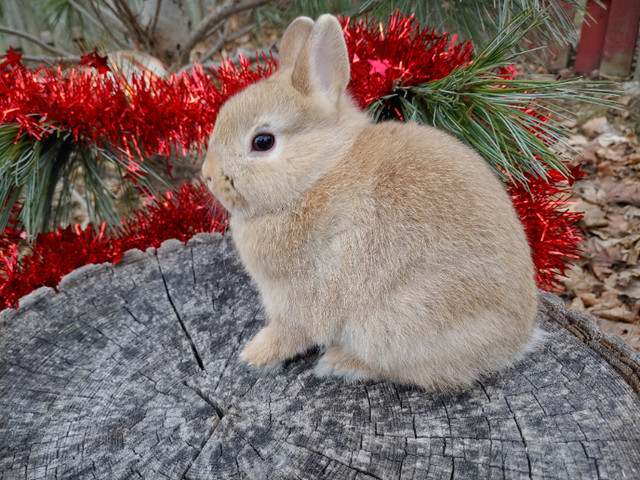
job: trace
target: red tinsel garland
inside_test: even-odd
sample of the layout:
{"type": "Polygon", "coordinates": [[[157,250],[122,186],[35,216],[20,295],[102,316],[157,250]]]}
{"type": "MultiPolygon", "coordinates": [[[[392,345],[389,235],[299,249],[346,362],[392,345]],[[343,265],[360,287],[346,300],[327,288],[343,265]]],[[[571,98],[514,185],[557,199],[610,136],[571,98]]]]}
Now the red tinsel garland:
{"type": "Polygon", "coordinates": [[[226,212],[209,193],[203,184],[184,184],[178,192],[168,192],[140,210],[131,218],[124,220],[122,228],[117,233],[107,233],[105,223],[97,227],[90,225],[83,230],[77,225],[59,229],[55,232],[40,234],[29,247],[30,252],[18,261],[17,244],[0,251],[0,308],[17,307],[19,299],[40,286],[56,287],[63,276],[84,265],[108,262],[117,263],[127,250],[135,248],[145,251],[148,247],[157,247],[168,238],[186,241],[196,234],[203,232],[224,232],[227,224],[226,212]]]}
{"type": "Polygon", "coordinates": [[[397,12],[391,16],[386,28],[380,23],[369,23],[364,20],[353,21],[347,17],[341,20],[350,60],[351,68],[350,92],[362,108],[366,108],[373,102],[393,92],[395,86],[414,86],[445,77],[455,69],[463,66],[472,60],[473,47],[470,42],[457,43],[457,36],[438,35],[428,28],[422,29],[414,16],[405,17],[397,12]]]}
{"type": "MultiPolygon", "coordinates": [[[[0,65],[0,124],[16,124],[26,134],[38,139],[63,129],[72,132],[77,141],[121,150],[134,171],[138,163],[152,153],[161,154],[203,147],[212,129],[219,108],[227,98],[275,70],[276,62],[265,56],[255,66],[243,58],[237,66],[227,61],[222,67],[205,72],[198,66],[190,72],[163,78],[134,77],[128,81],[108,71],[103,57],[88,55],[82,63],[100,70],[83,69],[64,72],[59,69],[27,70],[20,62],[20,54],[10,51],[0,65]]],[[[155,247],[168,238],[186,240],[197,232],[225,230],[226,222],[223,211],[201,185],[186,185],[176,194],[168,193],[140,211],[131,220],[123,220],[123,228],[114,234],[106,235],[104,226],[82,230],[75,226],[40,235],[30,247],[30,253],[19,259],[17,244],[25,234],[11,225],[0,235],[0,308],[17,306],[18,298],[43,285],[55,287],[63,276],[78,267],[90,263],[117,262],[127,249],[155,247]]],[[[351,92],[362,108],[393,92],[394,85],[411,86],[441,78],[470,62],[472,45],[422,29],[413,17],[405,18],[396,13],[386,27],[343,19],[342,23],[352,65],[351,92]]],[[[565,273],[567,257],[575,256],[580,238],[574,226],[580,215],[565,211],[567,181],[558,173],[552,172],[549,180],[531,178],[528,187],[511,186],[510,193],[528,236],[537,270],[539,287],[551,290],[559,286],[555,275],[565,273]]]]}
{"type": "Polygon", "coordinates": [[[548,291],[557,291],[563,288],[558,276],[564,276],[567,269],[567,263],[570,258],[579,258],[579,243],[582,239],[577,224],[583,215],[569,210],[567,206],[571,204],[570,187],[575,179],[581,177],[580,166],[570,169],[571,179],[565,178],[561,173],[554,171],[549,172],[549,179],[528,176],[529,182],[526,187],[521,184],[511,184],[508,192],[511,196],[513,205],[521,220],[530,245],[537,276],[536,280],[539,287],[548,291]]]}
{"type": "Polygon", "coordinates": [[[185,153],[190,147],[202,148],[211,132],[220,105],[231,95],[275,70],[276,62],[265,56],[252,67],[247,59],[241,58],[238,66],[228,61],[220,69],[210,69],[206,74],[199,65],[189,72],[163,78],[134,75],[129,79],[106,72],[102,74],[90,69],[74,69],[64,72],[60,69],[39,68],[35,70],[24,68],[21,64],[9,63],[7,68],[0,69],[0,124],[14,124],[31,137],[40,139],[60,130],[70,131],[76,141],[110,147],[126,156],[130,169],[137,170],[137,160],[152,154],[169,155],[173,150],[185,153]]]}

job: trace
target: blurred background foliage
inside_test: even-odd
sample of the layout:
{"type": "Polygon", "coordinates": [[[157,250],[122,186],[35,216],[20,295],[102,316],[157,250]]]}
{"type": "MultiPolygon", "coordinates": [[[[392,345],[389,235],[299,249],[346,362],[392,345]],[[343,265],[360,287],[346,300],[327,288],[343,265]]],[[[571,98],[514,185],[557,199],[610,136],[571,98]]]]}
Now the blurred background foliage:
{"type": "Polygon", "coordinates": [[[384,21],[397,9],[406,15],[414,14],[422,24],[441,32],[457,33],[460,38],[473,41],[477,48],[481,48],[519,14],[525,11],[546,11],[543,21],[524,41],[526,49],[536,46],[554,46],[577,43],[577,35],[573,17],[567,15],[563,4],[575,7],[579,17],[584,13],[585,0],[370,0],[349,1],[341,0],[229,0],[222,2],[208,0],[29,0],[0,0],[0,48],[6,52],[10,45],[26,54],[24,59],[36,62],[75,59],[80,54],[95,50],[101,53],[118,50],[135,50],[149,54],[175,70],[187,65],[191,59],[206,62],[249,31],[268,47],[270,42],[264,32],[273,29],[280,31],[295,17],[304,14],[314,18],[326,12],[348,16],[375,18],[384,21]]]}

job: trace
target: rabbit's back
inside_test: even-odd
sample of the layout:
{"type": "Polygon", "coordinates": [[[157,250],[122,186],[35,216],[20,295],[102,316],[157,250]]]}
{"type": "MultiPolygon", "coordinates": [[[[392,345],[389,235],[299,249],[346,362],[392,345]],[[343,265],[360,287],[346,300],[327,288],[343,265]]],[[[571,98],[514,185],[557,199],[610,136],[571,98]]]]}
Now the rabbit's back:
{"type": "Polygon", "coordinates": [[[523,229],[499,180],[480,157],[452,137],[436,129],[410,124],[384,123],[366,128],[347,157],[307,195],[301,204],[311,215],[300,214],[297,218],[308,218],[315,244],[309,251],[317,260],[314,270],[316,277],[308,293],[315,303],[305,307],[319,316],[315,321],[326,322],[329,314],[340,318],[343,339],[361,359],[407,381],[440,388],[467,383],[480,373],[505,367],[532,339],[537,302],[533,263],[523,229]]]}
{"type": "MultiPolygon", "coordinates": [[[[535,291],[533,263],[523,229],[502,184],[480,156],[451,136],[439,130],[410,123],[387,122],[369,127],[363,131],[349,154],[302,202],[308,205],[326,205],[325,209],[330,218],[338,219],[342,230],[362,231],[352,239],[370,238],[369,251],[373,247],[382,248],[389,257],[430,257],[432,261],[452,265],[447,269],[452,276],[457,270],[465,278],[511,284],[516,289],[535,291]],[[473,276],[474,269],[480,272],[477,278],[473,276]]],[[[470,283],[466,281],[460,284],[465,287],[470,283]]]]}

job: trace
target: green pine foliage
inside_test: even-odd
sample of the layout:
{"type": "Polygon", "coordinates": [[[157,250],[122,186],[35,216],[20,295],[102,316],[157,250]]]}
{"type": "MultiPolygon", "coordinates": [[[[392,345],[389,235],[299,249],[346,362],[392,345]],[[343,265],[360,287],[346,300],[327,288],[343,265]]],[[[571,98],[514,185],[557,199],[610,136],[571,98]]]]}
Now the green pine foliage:
{"type": "Polygon", "coordinates": [[[446,32],[459,35],[463,40],[471,40],[479,48],[484,47],[503,29],[523,12],[547,12],[535,31],[530,30],[520,49],[527,50],[533,45],[559,46],[578,43],[578,35],[573,23],[573,17],[567,14],[565,7],[573,7],[579,16],[585,12],[585,1],[581,0],[361,0],[353,2],[342,0],[281,0],[256,10],[260,25],[266,21],[273,25],[284,27],[294,18],[300,15],[306,15],[314,18],[326,12],[353,17],[365,17],[383,21],[397,10],[407,16],[414,14],[422,26],[428,26],[441,33],[446,32]]]}
{"type": "Polygon", "coordinates": [[[562,5],[574,7],[578,12],[584,12],[584,2],[579,0],[364,0],[356,11],[360,15],[366,13],[375,18],[382,18],[397,9],[406,15],[414,13],[422,23],[438,30],[456,33],[465,39],[473,41],[475,45],[482,47],[492,40],[507,25],[524,12],[547,12],[535,32],[537,39],[544,40],[544,44],[563,45],[567,43],[575,44],[578,39],[573,23],[573,19],[568,16],[562,5]]]}
{"type": "Polygon", "coordinates": [[[165,179],[151,167],[150,162],[140,162],[140,169],[137,173],[128,172],[122,157],[107,149],[84,145],[74,140],[70,132],[59,130],[49,137],[38,140],[23,134],[18,135],[18,127],[14,125],[0,125],[0,201],[4,201],[5,207],[0,215],[0,233],[6,227],[12,215],[18,214],[14,219],[29,236],[42,232],[52,231],[57,227],[73,223],[73,202],[82,202],[87,211],[89,220],[96,224],[107,222],[112,228],[119,224],[122,215],[126,213],[119,205],[119,198],[114,191],[121,191],[134,184],[139,192],[154,193],[158,184],[168,187],[165,179]]]}
{"type": "Polygon", "coordinates": [[[505,79],[506,68],[518,59],[511,52],[523,37],[543,23],[547,15],[525,10],[507,24],[484,49],[480,50],[471,64],[455,71],[444,78],[417,86],[396,88],[393,94],[381,99],[369,108],[373,116],[378,121],[390,110],[384,104],[395,103],[405,118],[441,128],[457,136],[480,153],[503,179],[526,183],[526,174],[545,177],[549,169],[567,173],[564,161],[569,160],[570,147],[565,141],[571,132],[560,123],[574,114],[562,106],[563,102],[596,104],[608,108],[617,108],[619,104],[606,98],[617,95],[611,82],[587,82],[578,78],[562,80],[531,80],[525,75],[512,75],[513,79],[505,79]]]}

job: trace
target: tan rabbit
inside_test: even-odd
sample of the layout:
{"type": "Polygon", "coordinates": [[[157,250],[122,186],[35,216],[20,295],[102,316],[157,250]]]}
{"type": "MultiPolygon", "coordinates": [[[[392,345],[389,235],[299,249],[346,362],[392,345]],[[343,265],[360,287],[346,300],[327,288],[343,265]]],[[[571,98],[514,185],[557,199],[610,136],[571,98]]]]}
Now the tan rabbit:
{"type": "Polygon", "coordinates": [[[241,259],[260,291],[269,323],[243,349],[241,358],[254,367],[272,367],[316,344],[326,350],[315,368],[318,375],[338,375],[348,379],[383,379],[435,389],[459,388],[471,384],[481,375],[508,366],[534,338],[537,294],[530,251],[523,230],[502,185],[479,155],[443,131],[411,123],[389,122],[374,125],[345,92],[351,73],[341,26],[335,17],[323,14],[316,22],[301,16],[290,25],[281,42],[279,71],[228,100],[219,112],[202,173],[213,193],[231,213],[230,228],[241,259]]]}

